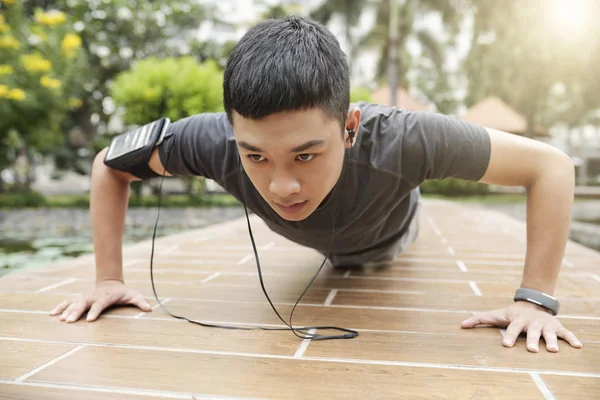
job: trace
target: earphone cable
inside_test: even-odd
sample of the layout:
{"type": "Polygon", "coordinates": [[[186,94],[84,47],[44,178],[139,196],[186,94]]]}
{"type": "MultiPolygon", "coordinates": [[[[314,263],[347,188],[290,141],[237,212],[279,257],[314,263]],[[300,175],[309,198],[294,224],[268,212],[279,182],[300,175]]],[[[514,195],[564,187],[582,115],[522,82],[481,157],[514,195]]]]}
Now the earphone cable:
{"type": "MultiPolygon", "coordinates": [[[[256,327],[245,327],[225,325],[210,324],[197,321],[182,316],[176,315],[169,311],[160,300],[155,287],[153,271],[153,262],[155,250],[155,241],[159,218],[162,199],[162,186],[170,156],[174,146],[173,144],[167,154],[163,172],[160,182],[159,187],[157,210],[157,215],[152,236],[150,262],[150,274],[153,293],[156,301],[163,311],[175,318],[185,320],[192,323],[207,327],[242,330],[272,330],[276,331],[285,330],[290,330],[298,337],[302,339],[320,340],[339,339],[350,339],[358,336],[358,332],[350,329],[328,326],[314,326],[294,328],[291,323],[294,310],[315,279],[322,269],[327,259],[327,255],[330,251],[332,246],[335,232],[335,221],[341,200],[338,202],[334,216],[333,231],[328,251],[323,262],[295,304],[290,315],[290,323],[288,324],[279,314],[268,295],[263,281],[259,258],[254,239],[246,206],[242,183],[240,182],[240,186],[250,237],[252,243],[260,281],[263,292],[275,313],[288,328],[256,327]],[[329,330],[329,329],[342,331],[348,333],[340,335],[321,335],[313,334],[304,331],[311,330],[329,330]],[[303,336],[297,334],[296,331],[301,332],[303,336]]],[[[240,169],[242,169],[241,160],[240,161],[240,169]]],[[[240,179],[241,181],[241,170],[240,172],[240,179]]]]}

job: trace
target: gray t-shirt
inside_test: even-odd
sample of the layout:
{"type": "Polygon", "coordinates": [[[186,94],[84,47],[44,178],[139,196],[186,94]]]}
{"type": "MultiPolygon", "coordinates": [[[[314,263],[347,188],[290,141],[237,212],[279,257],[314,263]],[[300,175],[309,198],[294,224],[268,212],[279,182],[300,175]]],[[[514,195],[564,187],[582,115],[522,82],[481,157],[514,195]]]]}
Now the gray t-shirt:
{"type": "Polygon", "coordinates": [[[333,258],[348,259],[353,256],[361,263],[368,261],[398,244],[406,234],[419,202],[418,186],[425,180],[451,177],[474,181],[480,180],[486,170],[490,159],[491,147],[489,136],[483,127],[471,124],[454,117],[435,113],[415,112],[369,103],[361,102],[350,105],[361,110],[361,120],[354,148],[346,151],[345,164],[339,180],[328,197],[309,217],[301,221],[288,221],[280,217],[261,196],[242,169],[232,128],[224,113],[205,113],[195,115],[173,122],[170,135],[159,148],[160,158],[168,171],[175,176],[190,175],[204,176],[215,181],[263,220],[269,228],[292,241],[326,254],[330,244],[333,258]],[[331,242],[335,216],[335,236],[331,242]]]}

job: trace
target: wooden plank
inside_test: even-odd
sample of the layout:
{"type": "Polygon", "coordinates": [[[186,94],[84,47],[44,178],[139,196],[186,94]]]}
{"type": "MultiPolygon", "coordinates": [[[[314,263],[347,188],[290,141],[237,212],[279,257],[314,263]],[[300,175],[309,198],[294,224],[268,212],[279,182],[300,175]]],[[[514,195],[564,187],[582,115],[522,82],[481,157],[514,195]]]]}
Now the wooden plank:
{"type": "MultiPolygon", "coordinates": [[[[206,284],[173,284],[166,282],[155,284],[156,292],[160,298],[170,298],[174,297],[193,298],[212,300],[245,301],[267,301],[258,282],[250,286],[240,285],[241,286],[223,285],[214,282],[210,282],[206,284]]],[[[273,301],[282,301],[287,302],[296,301],[305,287],[297,287],[292,290],[288,287],[268,286],[267,289],[269,295],[273,301]]],[[[91,282],[78,281],[62,287],[55,292],[79,294],[82,293],[88,295],[93,289],[95,283],[91,282]]],[[[313,303],[322,303],[327,297],[329,290],[311,288],[306,294],[304,298],[306,302],[313,303]]],[[[137,290],[148,297],[153,297],[151,282],[128,282],[127,286],[137,290]]]]}
{"type": "Polygon", "coordinates": [[[517,366],[524,369],[552,371],[570,371],[600,374],[600,364],[595,361],[600,350],[600,344],[591,343],[585,344],[587,350],[575,349],[563,342],[559,343],[560,355],[548,352],[540,346],[540,353],[531,353],[526,350],[526,337],[520,337],[513,348],[504,348],[501,338],[482,337],[474,341],[472,336],[439,336],[423,334],[408,335],[396,333],[365,332],[351,341],[332,341],[328,343],[317,341],[312,342],[304,354],[308,357],[345,358],[366,360],[399,361],[415,363],[440,363],[446,365],[509,368],[517,366]]]}
{"type": "Polygon", "coordinates": [[[105,400],[109,398],[112,400],[148,400],[156,397],[152,396],[120,394],[113,391],[102,391],[102,388],[97,388],[71,387],[67,386],[62,388],[48,387],[42,384],[39,386],[28,386],[29,383],[23,384],[12,384],[0,383],[0,391],[2,399],[27,400],[31,399],[40,400],[66,400],[70,399],[85,400],[105,400]]]}
{"type": "Polygon", "coordinates": [[[16,340],[0,340],[0,375],[0,379],[16,379],[48,362],[77,347],[76,345],[70,344],[38,343],[25,342],[16,340]]]}
{"type": "Polygon", "coordinates": [[[113,344],[137,346],[173,347],[180,349],[226,351],[249,353],[293,356],[301,342],[290,332],[254,330],[236,330],[204,327],[181,320],[173,319],[169,321],[148,319],[120,318],[102,318],[92,323],[82,320],[68,324],[44,315],[5,313],[0,313],[0,337],[9,337],[39,340],[60,341],[88,344],[113,344]]]}
{"type": "MultiPolygon", "coordinates": [[[[354,308],[343,308],[334,306],[328,307],[320,307],[308,306],[295,308],[293,319],[294,326],[305,325],[331,325],[348,328],[370,330],[394,330],[406,332],[469,335],[476,337],[480,335],[487,335],[496,337],[500,334],[498,329],[494,327],[480,327],[470,330],[461,329],[460,324],[463,320],[470,316],[471,312],[447,312],[424,308],[415,308],[403,310],[386,309],[354,308]]],[[[167,304],[167,309],[176,314],[207,320],[236,321],[261,324],[270,323],[281,323],[275,317],[271,308],[267,303],[248,304],[244,305],[236,304],[223,304],[217,307],[210,303],[173,300],[167,304]]],[[[564,326],[573,331],[581,341],[600,342],[600,319],[559,318],[564,326]]],[[[293,306],[276,304],[276,308],[282,317],[287,321],[293,306]]],[[[163,310],[157,309],[147,317],[156,317],[166,315],[163,310]]]]}
{"type": "MultiPolygon", "coordinates": [[[[499,329],[491,329],[465,330],[460,328],[460,322],[471,314],[428,311],[424,312],[419,310],[385,310],[358,308],[347,308],[307,306],[296,308],[293,315],[293,326],[298,327],[303,325],[334,326],[355,329],[391,330],[448,335],[454,334],[468,336],[474,338],[485,335],[501,338],[499,329]]],[[[260,324],[282,324],[267,302],[251,304],[247,303],[223,304],[217,306],[209,302],[196,302],[173,300],[167,304],[167,309],[177,315],[182,315],[192,319],[219,321],[236,321],[241,323],[260,324]]],[[[293,305],[283,305],[275,304],[279,314],[288,322],[293,305]]],[[[164,317],[168,315],[162,309],[155,309],[149,317],[164,317]]]]}
{"type": "Polygon", "coordinates": [[[556,399],[563,399],[567,400],[571,399],[576,400],[596,400],[600,398],[600,378],[577,377],[539,374],[543,381],[556,399]]]}
{"type": "Polygon", "coordinates": [[[450,387],[455,398],[469,398],[480,396],[486,398],[515,398],[517,392],[519,399],[540,399],[540,394],[535,384],[527,374],[504,373],[445,369],[434,369],[386,365],[376,365],[294,359],[284,359],[179,353],[145,350],[113,348],[86,348],[64,361],[56,364],[31,378],[37,381],[91,385],[172,391],[210,395],[289,399],[298,397],[307,398],[370,398],[376,393],[378,398],[398,398],[399,389],[406,398],[421,398],[425,392],[428,398],[446,397],[450,387]]]}
{"type": "Polygon", "coordinates": [[[21,276],[14,276],[8,275],[0,278],[0,290],[4,291],[8,290],[13,291],[19,290],[30,291],[34,291],[42,289],[48,286],[53,285],[65,280],[66,279],[53,277],[43,278],[38,278],[33,275],[27,276],[19,275],[21,276]]]}
{"type": "MultiPolygon", "coordinates": [[[[376,293],[378,294],[346,291],[341,290],[337,294],[332,304],[336,305],[357,306],[388,307],[417,307],[431,309],[485,311],[509,306],[513,301],[511,296],[477,296],[473,294],[455,294],[439,293],[434,295],[428,294],[416,294],[376,293]]],[[[561,304],[559,318],[563,315],[599,317],[600,299],[596,298],[570,298],[558,297],[561,304]]]]}

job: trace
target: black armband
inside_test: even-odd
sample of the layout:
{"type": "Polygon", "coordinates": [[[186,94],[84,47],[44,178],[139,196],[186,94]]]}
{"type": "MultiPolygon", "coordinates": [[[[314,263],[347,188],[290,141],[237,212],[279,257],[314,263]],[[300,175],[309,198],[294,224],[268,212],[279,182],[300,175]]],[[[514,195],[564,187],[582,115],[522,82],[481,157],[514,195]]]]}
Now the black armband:
{"type": "Polygon", "coordinates": [[[170,119],[164,117],[155,121],[119,135],[112,139],[104,160],[104,164],[112,168],[129,173],[141,179],[149,179],[160,175],[155,172],[149,167],[148,163],[152,154],[154,147],[160,145],[167,134],[168,129],[170,125],[170,119]]]}

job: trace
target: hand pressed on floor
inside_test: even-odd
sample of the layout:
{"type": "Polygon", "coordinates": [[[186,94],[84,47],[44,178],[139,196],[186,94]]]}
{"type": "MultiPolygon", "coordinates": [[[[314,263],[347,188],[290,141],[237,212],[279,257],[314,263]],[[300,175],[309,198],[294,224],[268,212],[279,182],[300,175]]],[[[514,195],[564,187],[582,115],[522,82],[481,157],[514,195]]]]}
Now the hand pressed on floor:
{"type": "Polygon", "coordinates": [[[543,337],[546,343],[546,349],[550,352],[559,352],[558,338],[562,338],[575,348],[581,348],[582,345],[576,337],[575,334],[564,328],[560,321],[554,316],[533,304],[525,302],[519,301],[505,308],[482,313],[475,313],[469,318],[465,320],[461,323],[461,328],[471,328],[481,325],[491,325],[506,329],[503,341],[504,347],[513,347],[518,336],[523,332],[527,332],[527,349],[531,352],[539,352],[539,337],[543,337]]]}
{"type": "Polygon", "coordinates": [[[50,315],[54,316],[60,314],[60,321],[72,322],[77,321],[85,311],[90,310],[87,315],[87,321],[95,321],[102,312],[111,305],[135,305],[143,311],[148,312],[152,310],[151,306],[143,295],[134,289],[127,288],[123,282],[116,280],[99,281],[90,296],[82,296],[78,299],[74,300],[66,300],[61,303],[51,311],[50,315]]]}

